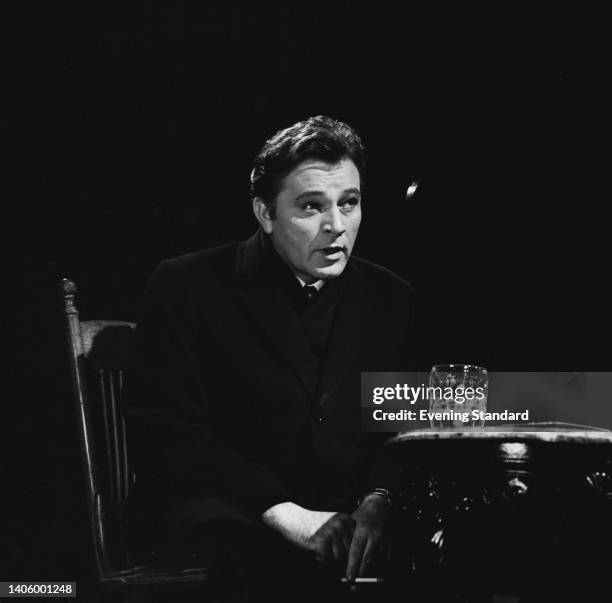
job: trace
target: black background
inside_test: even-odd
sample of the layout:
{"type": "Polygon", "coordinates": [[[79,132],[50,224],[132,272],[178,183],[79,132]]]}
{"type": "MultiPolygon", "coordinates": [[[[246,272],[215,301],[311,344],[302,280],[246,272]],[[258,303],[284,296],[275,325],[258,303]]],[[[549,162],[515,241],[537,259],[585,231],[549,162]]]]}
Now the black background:
{"type": "Polygon", "coordinates": [[[3,5],[0,26],[2,55],[1,136],[8,155],[2,180],[5,276],[5,332],[17,335],[10,346],[4,418],[6,477],[2,522],[9,531],[2,544],[9,561],[0,578],[75,579],[92,573],[64,347],[58,279],[70,275],[78,283],[81,317],[136,320],[139,299],[150,271],[163,258],[249,236],[256,229],[249,206],[248,179],[251,159],[267,136],[297,120],[322,112],[348,122],[360,132],[369,152],[363,222],[355,253],[391,268],[412,282],[422,300],[423,368],[435,361],[475,362],[493,370],[609,370],[610,345],[608,240],[609,160],[610,56],[604,17],[581,4],[570,8],[526,2],[494,2],[484,6],[418,1],[393,8],[344,2],[241,7],[232,3],[145,2],[17,3],[18,11],[3,5]],[[406,198],[406,188],[416,178],[420,184],[414,197],[406,198]]]}

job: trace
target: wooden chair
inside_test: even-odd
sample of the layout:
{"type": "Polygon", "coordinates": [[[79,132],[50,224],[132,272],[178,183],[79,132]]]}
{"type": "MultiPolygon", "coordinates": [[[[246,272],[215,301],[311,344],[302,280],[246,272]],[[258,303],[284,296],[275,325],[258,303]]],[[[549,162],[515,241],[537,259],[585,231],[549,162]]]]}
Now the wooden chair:
{"type": "Polygon", "coordinates": [[[149,565],[132,565],[126,552],[123,512],[127,497],[134,480],[127,453],[126,430],[121,404],[124,371],[133,357],[136,324],[130,322],[101,320],[81,321],[75,304],[76,284],[68,279],[63,279],[62,284],[73,394],[78,421],[79,436],[87,484],[87,498],[89,518],[94,548],[97,577],[101,584],[109,587],[177,585],[181,583],[200,583],[208,581],[208,573],[205,567],[170,569],[158,561],[149,565]]]}

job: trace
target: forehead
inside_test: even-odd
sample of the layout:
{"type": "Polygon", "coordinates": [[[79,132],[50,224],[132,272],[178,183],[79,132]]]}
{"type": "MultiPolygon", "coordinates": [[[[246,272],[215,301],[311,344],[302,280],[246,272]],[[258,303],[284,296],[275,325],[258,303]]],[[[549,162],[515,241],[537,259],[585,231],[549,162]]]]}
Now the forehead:
{"type": "Polygon", "coordinates": [[[352,189],[360,189],[360,174],[352,159],[343,159],[339,162],[331,164],[321,160],[309,159],[298,164],[283,178],[279,193],[288,193],[293,196],[308,191],[327,193],[340,193],[345,190],[352,189]]]}

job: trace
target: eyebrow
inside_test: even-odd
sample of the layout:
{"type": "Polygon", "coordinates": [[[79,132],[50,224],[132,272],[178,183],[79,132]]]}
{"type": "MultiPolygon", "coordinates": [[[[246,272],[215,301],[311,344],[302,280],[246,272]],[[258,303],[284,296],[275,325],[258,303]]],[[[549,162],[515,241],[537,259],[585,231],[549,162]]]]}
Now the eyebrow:
{"type": "MultiPolygon", "coordinates": [[[[315,196],[325,196],[325,193],[322,191],[312,190],[314,191],[306,191],[302,193],[295,198],[295,202],[303,198],[315,196]]],[[[352,194],[356,194],[361,196],[361,191],[357,188],[352,188],[343,190],[343,195],[352,194]]]]}

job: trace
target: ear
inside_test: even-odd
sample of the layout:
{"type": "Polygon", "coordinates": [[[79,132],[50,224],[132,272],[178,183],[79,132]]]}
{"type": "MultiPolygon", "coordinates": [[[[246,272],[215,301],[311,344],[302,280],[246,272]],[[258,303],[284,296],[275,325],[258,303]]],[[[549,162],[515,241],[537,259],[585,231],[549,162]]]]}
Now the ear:
{"type": "Polygon", "coordinates": [[[273,231],[273,220],[270,213],[270,209],[265,203],[261,197],[255,197],[253,200],[253,211],[256,218],[260,224],[262,228],[266,234],[271,234],[273,231]]]}

